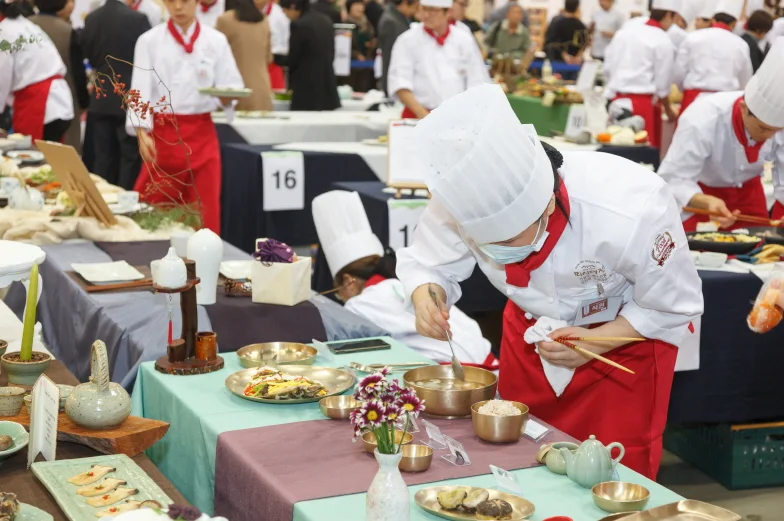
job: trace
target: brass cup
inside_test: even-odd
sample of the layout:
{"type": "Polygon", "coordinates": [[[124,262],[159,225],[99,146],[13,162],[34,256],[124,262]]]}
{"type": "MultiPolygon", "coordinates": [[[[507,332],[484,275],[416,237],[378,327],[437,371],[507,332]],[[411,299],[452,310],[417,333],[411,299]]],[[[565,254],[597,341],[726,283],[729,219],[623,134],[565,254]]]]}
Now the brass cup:
{"type": "MultiPolygon", "coordinates": [[[[370,432],[366,432],[362,437],[363,446],[368,453],[373,454],[377,446],[377,442],[374,433],[370,432]]],[[[395,431],[395,444],[401,444],[402,439],[402,445],[410,444],[413,439],[413,435],[407,432],[404,439],[402,431],[395,431]]]]}
{"type": "Polygon", "coordinates": [[[592,489],[593,500],[597,507],[607,512],[614,513],[620,513],[638,511],[642,511],[648,503],[650,496],[649,490],[640,485],[623,482],[606,482],[595,485],[592,489]]]}
{"type": "Polygon", "coordinates": [[[529,410],[527,406],[519,402],[511,401],[510,403],[523,413],[515,416],[497,416],[478,413],[478,409],[488,402],[487,400],[474,403],[471,408],[472,416],[472,421],[475,434],[482,440],[492,443],[509,443],[518,441],[524,431],[529,415],[529,410]]]}
{"type": "Polygon", "coordinates": [[[434,454],[433,449],[427,446],[418,444],[405,445],[401,448],[402,458],[399,464],[399,469],[404,472],[422,472],[428,470],[431,464],[434,454]]]}
{"type": "Polygon", "coordinates": [[[331,419],[348,419],[352,411],[357,409],[361,404],[350,395],[344,395],[342,396],[334,396],[322,398],[319,402],[320,411],[325,416],[331,419]]]}

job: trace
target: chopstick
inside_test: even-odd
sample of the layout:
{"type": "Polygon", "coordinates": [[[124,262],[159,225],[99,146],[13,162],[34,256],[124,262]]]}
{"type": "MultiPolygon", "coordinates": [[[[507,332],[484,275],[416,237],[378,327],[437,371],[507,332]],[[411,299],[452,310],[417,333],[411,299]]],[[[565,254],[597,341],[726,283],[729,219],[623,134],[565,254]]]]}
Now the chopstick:
{"type": "MultiPolygon", "coordinates": [[[[773,220],[766,218],[741,214],[734,215],[738,220],[748,222],[760,224],[764,224],[768,226],[778,227],[781,225],[781,221],[773,220]]],[[[718,212],[698,208],[688,207],[683,207],[683,211],[700,215],[719,217],[724,217],[724,215],[718,212]]]]}
{"type": "Polygon", "coordinates": [[[153,283],[152,278],[146,278],[135,281],[111,284],[99,285],[90,285],[85,288],[88,293],[100,292],[117,290],[139,288],[148,286],[152,287],[153,283]]]}
{"type": "Polygon", "coordinates": [[[638,342],[645,341],[645,338],[625,337],[561,337],[554,340],[558,341],[562,340],[573,341],[615,341],[634,342],[638,342]]]}
{"type": "Polygon", "coordinates": [[[617,363],[602,356],[580,347],[568,341],[561,339],[555,340],[564,345],[573,349],[579,353],[603,362],[618,369],[619,369],[631,374],[635,374],[634,372],[627,368],[617,363]]]}

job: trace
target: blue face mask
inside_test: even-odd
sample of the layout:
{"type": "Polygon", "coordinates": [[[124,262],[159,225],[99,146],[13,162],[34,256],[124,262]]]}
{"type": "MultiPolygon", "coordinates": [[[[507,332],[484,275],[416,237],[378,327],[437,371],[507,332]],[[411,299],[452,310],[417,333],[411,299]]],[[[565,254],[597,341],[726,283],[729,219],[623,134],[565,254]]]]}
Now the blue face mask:
{"type": "MultiPolygon", "coordinates": [[[[490,244],[479,246],[479,249],[497,263],[502,265],[520,263],[533,253],[540,251],[549,235],[549,232],[545,230],[537,240],[535,239],[533,244],[524,246],[506,246],[490,244]]],[[[537,236],[539,236],[544,220],[540,220],[537,230],[537,236]]]]}

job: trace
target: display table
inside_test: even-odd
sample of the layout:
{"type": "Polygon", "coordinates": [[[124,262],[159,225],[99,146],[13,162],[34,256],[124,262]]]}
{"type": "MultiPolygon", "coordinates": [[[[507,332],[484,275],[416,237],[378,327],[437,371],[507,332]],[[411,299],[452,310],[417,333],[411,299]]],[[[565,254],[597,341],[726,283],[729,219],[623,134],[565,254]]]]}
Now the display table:
{"type": "MultiPolygon", "coordinates": [[[[215,373],[191,377],[174,377],[157,373],[150,362],[141,365],[137,385],[133,394],[133,414],[170,422],[171,426],[167,436],[147,452],[150,457],[167,477],[198,507],[205,511],[212,511],[216,469],[216,452],[219,434],[241,430],[315,420],[329,421],[321,416],[317,403],[292,405],[255,403],[233,395],[224,386],[224,379],[233,372],[243,369],[233,353],[225,356],[226,368],[215,373]],[[183,461],[194,462],[183,466],[183,461]]],[[[555,514],[570,515],[576,520],[600,518],[604,514],[593,505],[590,492],[573,485],[566,477],[553,475],[541,467],[514,472],[519,476],[526,497],[536,505],[536,512],[530,519],[538,521],[555,514]]],[[[293,516],[295,520],[364,520],[364,493],[295,503],[293,516]]],[[[319,357],[315,365],[342,366],[353,361],[364,363],[385,363],[423,361],[420,355],[391,339],[385,338],[393,347],[389,350],[338,356],[331,362],[319,357]]],[[[652,491],[651,506],[678,501],[679,496],[625,468],[619,468],[621,479],[643,484],[652,491]]],[[[461,484],[493,487],[492,478],[483,476],[458,480],[461,484]]],[[[412,520],[432,519],[412,504],[412,520]]],[[[346,422],[346,439],[350,443],[351,429],[346,422]]],[[[274,439],[260,439],[262,443],[275,443],[274,439]]],[[[295,481],[287,481],[282,486],[295,486],[295,481]]],[[[412,494],[422,486],[410,488],[412,494]]]]}
{"type": "Polygon", "coordinates": [[[306,142],[278,144],[272,147],[277,150],[286,150],[323,153],[356,155],[362,158],[367,165],[374,173],[380,181],[387,181],[388,156],[388,146],[366,144],[361,142],[352,143],[348,142],[314,142],[310,143],[306,142]]]}
{"type": "Polygon", "coordinates": [[[550,107],[544,107],[541,102],[542,98],[514,95],[508,95],[509,103],[520,121],[525,124],[533,124],[536,128],[538,134],[544,136],[549,136],[554,131],[563,133],[566,127],[570,105],[557,103],[550,107]]]}

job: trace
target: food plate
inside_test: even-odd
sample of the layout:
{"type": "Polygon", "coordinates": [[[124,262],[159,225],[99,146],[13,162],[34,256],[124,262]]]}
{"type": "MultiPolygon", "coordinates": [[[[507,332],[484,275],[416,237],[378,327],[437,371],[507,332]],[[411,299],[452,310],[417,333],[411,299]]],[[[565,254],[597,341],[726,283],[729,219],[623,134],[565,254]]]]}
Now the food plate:
{"type": "Polygon", "coordinates": [[[214,87],[210,88],[202,88],[198,90],[199,93],[211,96],[230,98],[247,98],[252,94],[252,90],[248,88],[237,89],[226,87],[214,87]]]}
{"type": "Polygon", "coordinates": [[[753,227],[751,228],[746,228],[749,232],[751,234],[765,240],[766,243],[784,245],[784,228],[776,227],[753,227]]]}
{"type": "Polygon", "coordinates": [[[240,349],[237,352],[241,365],[247,368],[258,368],[266,362],[270,360],[275,356],[274,363],[280,365],[312,365],[315,361],[318,351],[314,348],[305,344],[286,342],[272,342],[266,343],[251,344],[240,349]]]}
{"type": "Polygon", "coordinates": [[[696,500],[686,500],[650,509],[646,511],[633,514],[623,518],[623,521],[740,521],[742,517],[728,510],[696,500]]]}
{"type": "Polygon", "coordinates": [[[36,164],[44,162],[45,160],[44,154],[37,150],[12,150],[4,153],[10,159],[20,162],[21,165],[25,165],[36,164]]]}
{"type": "MultiPolygon", "coordinates": [[[[61,509],[70,521],[96,521],[96,513],[110,507],[92,507],[85,502],[88,498],[75,494],[79,486],[69,483],[68,479],[76,475],[87,471],[94,465],[108,466],[117,469],[106,476],[127,481],[126,486],[140,491],[130,498],[136,501],[154,500],[164,505],[168,505],[172,503],[171,499],[160,489],[146,473],[127,456],[122,454],[78,459],[36,462],[32,464],[33,473],[50,492],[61,509]]],[[[123,504],[119,502],[112,506],[123,504]]]]}
{"type": "Polygon", "coordinates": [[[317,402],[322,398],[340,394],[351,388],[355,381],[354,377],[347,371],[335,368],[303,365],[286,365],[280,370],[287,375],[294,376],[303,376],[318,382],[326,388],[327,394],[317,397],[279,400],[245,396],[244,391],[246,387],[251,381],[253,376],[257,373],[257,369],[249,369],[237,372],[229,376],[225,382],[226,387],[234,394],[242,398],[261,403],[284,404],[292,404],[317,402]]]}
{"type": "Polygon", "coordinates": [[[376,139],[363,139],[361,142],[366,145],[383,147],[387,147],[388,145],[388,141],[384,140],[376,139]]]}
{"type": "Polygon", "coordinates": [[[15,521],[53,521],[53,516],[31,505],[23,503],[20,503],[20,508],[19,513],[15,516],[15,521]]]}
{"type": "Polygon", "coordinates": [[[229,279],[236,280],[251,280],[251,269],[253,261],[248,260],[246,261],[223,261],[220,265],[220,274],[229,279]]]}
{"type": "MultiPolygon", "coordinates": [[[[415,495],[415,503],[429,513],[438,517],[451,520],[468,520],[473,521],[477,519],[476,514],[456,511],[448,511],[443,509],[438,503],[437,496],[440,492],[450,491],[460,488],[465,489],[469,494],[477,488],[474,487],[431,487],[418,491],[415,495]]],[[[505,518],[509,521],[519,521],[528,518],[534,513],[535,509],[534,505],[530,502],[520,497],[491,489],[485,489],[489,494],[489,499],[501,499],[508,502],[513,507],[513,512],[511,517],[505,518]]]]}
{"type": "Polygon", "coordinates": [[[750,237],[743,234],[737,234],[725,232],[691,232],[686,234],[687,236],[689,248],[695,251],[709,251],[731,255],[746,254],[756,248],[758,244],[762,241],[762,237],[754,237],[755,240],[744,242],[738,240],[746,237],[750,237]],[[725,238],[725,241],[720,240],[725,238]]]}
{"type": "Polygon", "coordinates": [[[5,435],[10,436],[13,440],[13,445],[4,451],[0,451],[0,460],[1,460],[21,450],[27,446],[29,441],[29,434],[21,424],[9,421],[0,421],[0,435],[5,435]]]}
{"type": "Polygon", "coordinates": [[[93,284],[131,281],[143,279],[144,275],[125,261],[114,261],[116,262],[98,263],[75,263],[71,265],[73,270],[89,282],[93,284]]]}

